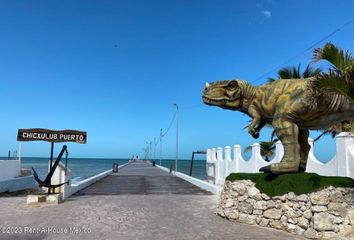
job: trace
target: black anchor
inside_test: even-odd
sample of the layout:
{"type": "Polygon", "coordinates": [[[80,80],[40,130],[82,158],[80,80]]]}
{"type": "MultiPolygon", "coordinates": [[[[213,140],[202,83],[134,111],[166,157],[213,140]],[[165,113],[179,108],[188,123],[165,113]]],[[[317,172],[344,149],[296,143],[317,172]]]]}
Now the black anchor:
{"type": "Polygon", "coordinates": [[[68,146],[64,145],[56,160],[52,166],[50,166],[50,170],[47,176],[44,181],[41,180],[38,175],[34,168],[32,168],[34,177],[37,182],[39,185],[39,187],[46,187],[48,188],[48,192],[50,195],[51,191],[50,192],[51,188],[53,193],[54,193],[54,189],[68,183],[69,181],[63,183],[52,185],[51,183],[51,179],[65,151],[67,154],[67,147],[68,146]]]}

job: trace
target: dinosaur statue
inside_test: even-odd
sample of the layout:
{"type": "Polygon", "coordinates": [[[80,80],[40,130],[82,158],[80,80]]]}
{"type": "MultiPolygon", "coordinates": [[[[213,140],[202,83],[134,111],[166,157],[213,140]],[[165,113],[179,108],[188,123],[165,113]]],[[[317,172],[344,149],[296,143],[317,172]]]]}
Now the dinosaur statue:
{"type": "Polygon", "coordinates": [[[226,109],[243,112],[252,118],[252,122],[248,125],[248,132],[255,138],[259,138],[259,132],[265,124],[271,124],[275,130],[277,136],[284,146],[284,155],[281,161],[259,169],[264,172],[280,173],[305,171],[310,145],[308,144],[309,130],[324,129],[335,123],[340,121],[354,119],[354,105],[345,97],[339,94],[328,92],[318,93],[314,87],[314,78],[308,78],[306,79],[283,79],[259,86],[253,86],[243,80],[228,80],[207,84],[204,89],[202,98],[205,104],[220,107],[226,109]]]}

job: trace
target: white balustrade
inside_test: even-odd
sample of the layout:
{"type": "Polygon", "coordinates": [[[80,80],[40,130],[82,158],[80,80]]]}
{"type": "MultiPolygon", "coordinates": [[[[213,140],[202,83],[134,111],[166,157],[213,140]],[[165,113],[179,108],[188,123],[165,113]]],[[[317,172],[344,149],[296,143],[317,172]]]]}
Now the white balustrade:
{"type": "MultiPolygon", "coordinates": [[[[222,185],[229,174],[235,172],[239,172],[254,173],[258,172],[261,167],[266,166],[270,164],[279,162],[282,158],[284,154],[284,149],[281,142],[279,140],[276,144],[275,154],[272,160],[268,162],[264,160],[260,153],[260,145],[256,143],[252,145],[252,154],[249,160],[244,160],[242,156],[242,150],[240,145],[234,145],[233,150],[233,159],[230,154],[232,150],[230,146],[226,146],[224,149],[220,147],[207,150],[206,158],[207,160],[207,172],[209,181],[218,185],[222,185]]],[[[308,140],[311,147],[309,154],[306,168],[306,172],[312,172],[326,176],[342,176],[354,178],[354,135],[351,133],[346,133],[344,132],[337,135],[335,139],[336,143],[336,155],[329,161],[325,163],[321,162],[315,157],[313,149],[314,147],[312,138],[308,140]]]]}

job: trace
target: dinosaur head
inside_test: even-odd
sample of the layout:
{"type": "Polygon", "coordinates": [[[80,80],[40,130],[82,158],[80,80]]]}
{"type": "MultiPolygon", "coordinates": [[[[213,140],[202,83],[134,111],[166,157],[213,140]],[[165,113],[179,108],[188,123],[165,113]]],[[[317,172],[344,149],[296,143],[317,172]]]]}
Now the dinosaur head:
{"type": "Polygon", "coordinates": [[[203,102],[208,105],[216,106],[227,109],[237,110],[242,107],[243,100],[242,91],[242,87],[240,87],[241,80],[226,80],[224,81],[220,81],[212,83],[211,84],[207,83],[203,91],[203,102]]]}

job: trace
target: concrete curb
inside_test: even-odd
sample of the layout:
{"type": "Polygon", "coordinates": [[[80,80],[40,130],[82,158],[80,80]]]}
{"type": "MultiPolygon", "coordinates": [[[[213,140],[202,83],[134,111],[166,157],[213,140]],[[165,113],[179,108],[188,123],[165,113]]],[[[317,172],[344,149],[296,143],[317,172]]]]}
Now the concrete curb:
{"type": "MultiPolygon", "coordinates": [[[[106,177],[111,174],[112,174],[113,170],[114,169],[110,169],[110,170],[105,171],[89,178],[83,180],[79,182],[72,184],[69,186],[65,186],[64,188],[63,199],[65,199],[76,193],[81,190],[89,186],[106,177]]],[[[128,163],[118,166],[118,169],[122,168],[130,163],[128,163]]]]}
{"type": "MultiPolygon", "coordinates": [[[[217,195],[221,192],[222,188],[204,181],[187,175],[179,172],[172,171],[172,174],[184,180],[189,182],[194,185],[199,187],[216,195],[217,195]]],[[[157,167],[162,170],[169,173],[171,171],[167,168],[156,164],[156,168],[157,167]]]]}

